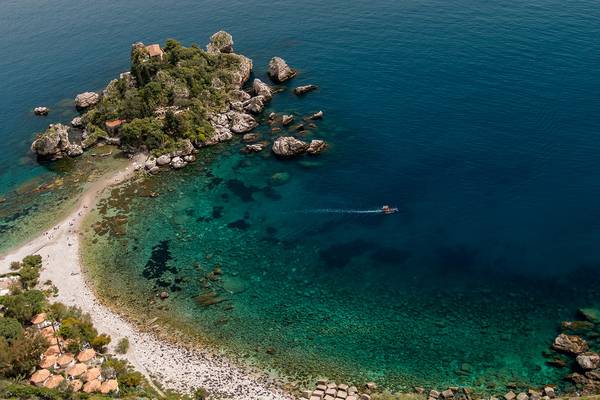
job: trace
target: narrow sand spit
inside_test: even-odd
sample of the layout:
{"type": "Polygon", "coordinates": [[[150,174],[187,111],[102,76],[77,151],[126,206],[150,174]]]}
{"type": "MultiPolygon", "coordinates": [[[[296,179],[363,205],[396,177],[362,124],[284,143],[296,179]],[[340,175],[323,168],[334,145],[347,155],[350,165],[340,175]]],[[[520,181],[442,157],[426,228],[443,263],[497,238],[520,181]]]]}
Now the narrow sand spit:
{"type": "Polygon", "coordinates": [[[38,254],[43,257],[43,266],[40,282],[50,279],[59,290],[56,300],[69,305],[75,305],[91,315],[93,321],[98,330],[111,336],[113,346],[120,338],[127,337],[130,343],[129,351],[124,357],[139,371],[157,380],[166,388],[182,391],[188,391],[202,387],[213,393],[241,400],[293,399],[293,397],[277,389],[270,378],[257,374],[252,374],[232,364],[224,357],[200,350],[193,351],[160,340],[151,334],[140,331],[125,319],[101,304],[95,297],[92,290],[88,287],[82,274],[82,266],[79,252],[80,244],[79,229],[83,219],[105,189],[129,178],[134,174],[137,160],[132,161],[127,168],[94,183],[83,195],[76,210],[55,226],[22,246],[7,253],[0,257],[0,273],[8,273],[10,263],[21,259],[30,254],[38,254]]]}

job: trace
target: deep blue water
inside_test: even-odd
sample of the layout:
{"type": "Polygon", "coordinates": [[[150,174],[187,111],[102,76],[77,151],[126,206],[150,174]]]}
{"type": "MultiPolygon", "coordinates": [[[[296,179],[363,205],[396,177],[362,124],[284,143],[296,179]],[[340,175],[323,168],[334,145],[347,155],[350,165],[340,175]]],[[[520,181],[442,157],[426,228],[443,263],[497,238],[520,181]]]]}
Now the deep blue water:
{"type": "MultiPolygon", "coordinates": [[[[462,379],[471,383],[502,363],[512,378],[541,384],[558,374],[544,365],[541,352],[547,348],[562,318],[573,318],[576,308],[600,303],[594,284],[600,260],[600,137],[600,10],[593,0],[479,1],[278,1],[266,6],[261,2],[151,1],[3,1],[0,5],[0,82],[0,187],[5,191],[44,171],[26,154],[31,136],[48,122],[73,116],[67,100],[83,90],[96,90],[128,67],[129,46],[133,41],[161,42],[170,37],[203,45],[212,32],[223,29],[233,33],[236,50],[254,59],[256,76],[263,78],[268,60],[278,54],[301,71],[291,85],[316,83],[321,89],[299,100],[289,90],[275,97],[270,110],[305,114],[323,109],[326,117],[315,135],[331,142],[331,149],[313,165],[237,155],[237,148],[217,158],[209,172],[223,180],[223,189],[207,195],[206,186],[211,179],[198,167],[183,174],[177,190],[156,203],[139,205],[162,211],[149,220],[132,220],[130,230],[138,235],[138,247],[129,249],[131,259],[150,257],[152,247],[162,240],[171,240],[175,258],[181,263],[204,257],[209,243],[221,252],[224,268],[234,265],[244,246],[261,251],[265,258],[249,260],[235,272],[243,280],[260,281],[267,295],[280,296],[275,279],[290,278],[285,290],[309,291],[295,270],[280,277],[282,254],[312,282],[319,281],[315,294],[332,287],[335,296],[320,298],[324,309],[342,319],[373,317],[347,334],[322,335],[323,341],[309,350],[355,362],[362,375],[399,383],[403,374],[426,382],[428,376],[449,384],[462,379]],[[397,206],[401,212],[387,217],[311,213],[316,209],[372,209],[388,203],[397,206]],[[253,194],[251,185],[263,189],[274,172],[289,172],[290,183],[253,194]],[[225,206],[225,218],[205,225],[193,222],[214,206],[225,206]],[[46,119],[33,118],[31,108],[42,104],[58,109],[46,119]],[[247,212],[251,229],[230,228],[226,225],[244,217],[247,212]],[[205,244],[180,242],[181,227],[205,244]],[[483,373],[451,374],[464,362],[483,373]],[[272,246],[257,243],[269,226],[272,246]],[[485,363],[485,355],[501,353],[501,361],[485,363]],[[146,230],[142,224],[154,224],[162,229],[146,230]],[[469,342],[478,343],[479,349],[464,349],[469,342]],[[314,250],[304,258],[290,255],[314,250]]],[[[286,297],[284,310],[267,307],[252,309],[253,298],[237,300],[237,308],[262,315],[266,328],[275,329],[282,314],[290,317],[290,332],[272,341],[280,345],[294,336],[300,354],[315,337],[297,339],[306,326],[285,313],[307,313],[305,296],[299,301],[286,297]]],[[[220,328],[231,341],[253,341],[236,329],[220,328]]],[[[253,327],[239,312],[236,326],[253,327]]]]}

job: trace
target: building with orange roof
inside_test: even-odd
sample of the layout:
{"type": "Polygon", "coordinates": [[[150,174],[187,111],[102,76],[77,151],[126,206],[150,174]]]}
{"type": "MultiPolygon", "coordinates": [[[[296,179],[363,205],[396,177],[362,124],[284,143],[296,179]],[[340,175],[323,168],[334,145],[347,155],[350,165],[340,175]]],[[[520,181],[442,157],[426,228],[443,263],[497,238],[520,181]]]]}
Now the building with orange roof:
{"type": "Polygon", "coordinates": [[[70,354],[64,354],[57,358],[57,363],[60,369],[61,368],[68,368],[75,364],[75,362],[74,357],[70,354]]]}
{"type": "Polygon", "coordinates": [[[48,349],[44,352],[44,356],[47,357],[54,355],[58,355],[61,353],[60,349],[58,345],[52,345],[48,347],[48,349]]]}
{"type": "Polygon", "coordinates": [[[101,384],[101,388],[100,390],[102,394],[107,394],[112,392],[117,393],[118,393],[118,383],[116,379],[111,379],[106,381],[101,384]]]}
{"type": "Polygon", "coordinates": [[[97,379],[88,382],[83,385],[83,391],[86,393],[91,393],[100,391],[101,387],[101,382],[97,379]]]}
{"type": "Polygon", "coordinates": [[[55,367],[58,357],[57,355],[52,355],[45,357],[40,361],[39,366],[40,368],[45,369],[52,369],[55,367]]]}
{"type": "Polygon", "coordinates": [[[49,370],[45,369],[41,369],[36,371],[31,375],[30,382],[34,385],[38,386],[42,386],[45,381],[49,378],[51,374],[49,370]]]}
{"type": "Polygon", "coordinates": [[[38,314],[33,317],[30,322],[37,327],[41,329],[42,328],[46,326],[39,326],[47,322],[47,314],[45,313],[41,313],[39,314],[38,314]]]}
{"type": "Polygon", "coordinates": [[[96,354],[95,350],[90,348],[91,349],[87,349],[83,350],[77,355],[77,359],[79,362],[86,363],[91,360],[95,358],[96,354]]]}
{"type": "Polygon", "coordinates": [[[78,363],[69,368],[68,368],[66,372],[69,377],[74,378],[78,377],[85,373],[87,370],[87,365],[83,363],[78,363]]]}
{"type": "Polygon", "coordinates": [[[120,119],[116,119],[114,120],[110,120],[105,122],[105,127],[108,133],[114,134],[117,132],[121,125],[122,125],[127,121],[120,119]]]}
{"type": "Polygon", "coordinates": [[[146,47],[146,51],[147,49],[148,55],[152,58],[156,57],[158,58],[163,59],[164,53],[159,44],[152,44],[147,46],[146,47]]]}
{"type": "Polygon", "coordinates": [[[74,392],[76,392],[80,391],[83,386],[83,382],[81,380],[77,379],[74,379],[76,380],[72,380],[69,384],[69,388],[74,392]]]}
{"type": "Polygon", "coordinates": [[[50,389],[54,389],[58,387],[65,379],[62,375],[52,375],[45,381],[44,386],[45,387],[50,389]]]}
{"type": "Polygon", "coordinates": [[[87,370],[83,376],[83,380],[86,382],[92,381],[100,378],[101,374],[101,369],[97,367],[95,367],[87,370]]]}
{"type": "Polygon", "coordinates": [[[53,326],[47,326],[42,329],[41,328],[41,333],[44,337],[49,338],[54,336],[55,335],[55,331],[53,326]]]}

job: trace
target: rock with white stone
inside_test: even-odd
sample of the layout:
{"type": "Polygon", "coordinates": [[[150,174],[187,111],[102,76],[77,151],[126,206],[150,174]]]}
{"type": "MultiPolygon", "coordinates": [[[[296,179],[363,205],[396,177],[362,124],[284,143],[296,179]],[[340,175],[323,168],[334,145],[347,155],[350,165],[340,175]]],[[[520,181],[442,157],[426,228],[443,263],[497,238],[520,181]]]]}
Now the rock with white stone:
{"type": "Polygon", "coordinates": [[[580,337],[575,335],[560,334],[560,335],[556,337],[552,346],[555,350],[576,355],[582,353],[586,352],[588,349],[588,345],[586,341],[580,337]]]}
{"type": "Polygon", "coordinates": [[[285,127],[286,126],[292,123],[294,119],[293,115],[283,115],[282,118],[282,123],[285,127]]]}
{"type": "Polygon", "coordinates": [[[231,34],[225,31],[220,31],[215,33],[210,37],[210,41],[207,47],[207,52],[212,53],[233,53],[233,46],[234,42],[231,34]]]}
{"type": "Polygon", "coordinates": [[[42,116],[46,116],[48,115],[50,110],[49,109],[48,107],[41,106],[39,107],[35,107],[34,110],[33,109],[35,115],[42,116]]]}
{"type": "Polygon", "coordinates": [[[306,94],[310,92],[318,89],[319,88],[315,85],[310,84],[308,85],[300,86],[295,88],[294,91],[295,94],[300,96],[306,94]]]}
{"type": "Polygon", "coordinates": [[[249,114],[231,111],[227,114],[230,122],[230,130],[234,133],[246,133],[258,126],[257,121],[249,114]]]}
{"type": "Polygon", "coordinates": [[[75,128],[79,128],[83,127],[83,118],[79,116],[74,118],[71,121],[71,125],[75,128]]]}
{"type": "Polygon", "coordinates": [[[274,57],[269,61],[268,71],[268,75],[273,81],[277,83],[281,83],[286,81],[290,79],[296,75],[296,71],[289,67],[287,63],[282,58],[278,57],[274,57]]]}
{"type": "Polygon", "coordinates": [[[94,92],[83,92],[85,93],[78,94],[75,99],[75,106],[79,109],[85,109],[95,105],[99,102],[100,98],[99,94],[94,92]]]}
{"type": "Polygon", "coordinates": [[[161,166],[167,165],[167,164],[171,163],[171,159],[170,155],[166,154],[159,156],[156,160],[156,165],[161,166]]]}
{"type": "Polygon", "coordinates": [[[150,170],[156,166],[157,162],[156,158],[153,156],[151,156],[145,161],[144,166],[147,170],[150,170]]]}
{"type": "Polygon", "coordinates": [[[576,358],[577,362],[582,369],[588,370],[592,370],[600,367],[600,356],[598,353],[590,352],[586,352],[578,355],[576,358]]]}
{"type": "Polygon", "coordinates": [[[265,83],[259,79],[254,79],[253,84],[253,90],[256,96],[262,96],[266,99],[270,100],[272,96],[272,91],[270,87],[265,83]]]}
{"type": "Polygon", "coordinates": [[[83,150],[81,146],[76,144],[70,144],[67,149],[67,155],[70,157],[76,157],[82,155],[84,151],[83,150]]]}
{"type": "Polygon", "coordinates": [[[278,137],[273,144],[272,149],[273,153],[281,157],[290,157],[297,156],[301,154],[305,153],[309,146],[307,143],[293,137],[289,136],[282,137],[278,137]]]}
{"type": "Polygon", "coordinates": [[[172,158],[170,164],[173,169],[180,169],[186,166],[187,163],[180,157],[176,156],[177,157],[172,158]]]}
{"type": "Polygon", "coordinates": [[[314,120],[321,119],[322,119],[324,115],[323,111],[319,111],[310,116],[310,119],[314,120]]]}
{"type": "Polygon", "coordinates": [[[307,150],[307,154],[315,155],[319,154],[324,151],[327,147],[327,143],[325,141],[316,139],[311,141],[307,150]]]}

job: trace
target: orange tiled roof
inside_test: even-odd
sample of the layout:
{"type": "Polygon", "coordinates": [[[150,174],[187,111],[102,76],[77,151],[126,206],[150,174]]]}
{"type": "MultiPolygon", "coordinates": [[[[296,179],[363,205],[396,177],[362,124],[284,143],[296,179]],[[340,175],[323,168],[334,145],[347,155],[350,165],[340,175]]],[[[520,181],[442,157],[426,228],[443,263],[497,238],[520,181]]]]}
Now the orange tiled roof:
{"type": "Polygon", "coordinates": [[[46,322],[47,317],[46,313],[41,313],[36,315],[32,318],[31,323],[35,325],[43,323],[45,320],[46,322]]]}
{"type": "Polygon", "coordinates": [[[107,394],[111,392],[114,392],[118,390],[118,384],[117,380],[113,379],[111,379],[106,381],[101,384],[101,389],[100,389],[102,394],[107,394]]]}
{"type": "Polygon", "coordinates": [[[110,120],[105,122],[105,124],[106,128],[111,129],[118,127],[124,123],[126,121],[119,119],[115,119],[117,120],[110,120]]]}
{"type": "Polygon", "coordinates": [[[60,375],[53,375],[49,378],[48,378],[44,384],[44,387],[48,388],[53,389],[57,387],[64,381],[64,377],[60,375]]]}
{"type": "Polygon", "coordinates": [[[42,384],[51,374],[47,369],[41,369],[36,371],[31,375],[30,382],[36,385],[42,384]]]}
{"type": "Polygon", "coordinates": [[[80,362],[87,362],[92,359],[96,356],[96,352],[92,349],[86,349],[82,351],[77,355],[77,360],[80,362]]]}

